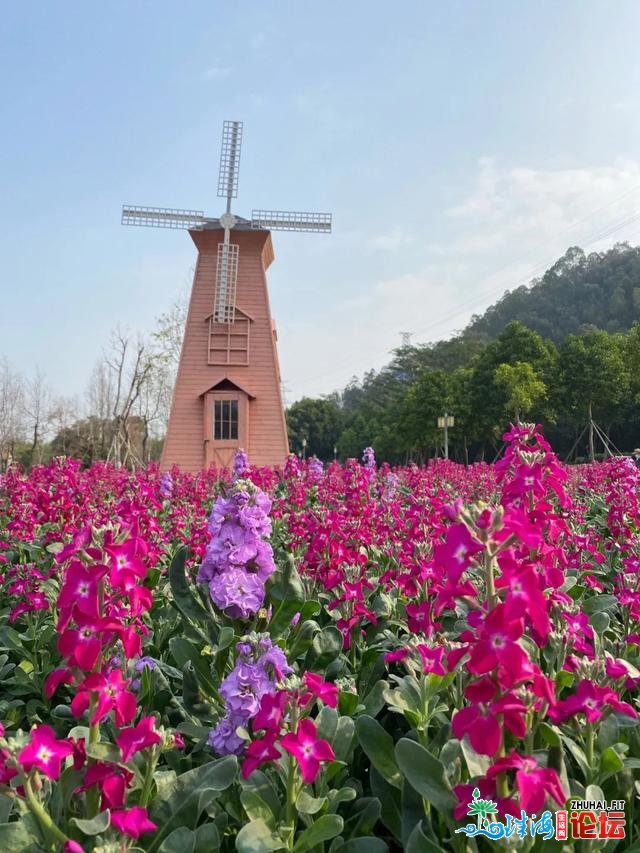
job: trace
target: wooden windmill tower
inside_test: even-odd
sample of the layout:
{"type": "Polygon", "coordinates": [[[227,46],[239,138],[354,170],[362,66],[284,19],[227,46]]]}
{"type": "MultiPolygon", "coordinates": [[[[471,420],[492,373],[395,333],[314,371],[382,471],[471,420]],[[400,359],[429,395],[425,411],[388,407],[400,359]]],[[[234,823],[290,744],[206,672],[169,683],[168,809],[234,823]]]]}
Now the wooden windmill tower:
{"type": "Polygon", "coordinates": [[[161,466],[165,470],[175,464],[190,472],[211,466],[230,467],[237,448],[244,448],[255,465],[280,465],[289,451],[282,399],[275,326],[270,311],[265,272],[274,259],[271,230],[331,232],[331,214],[253,210],[250,220],[231,213],[231,200],[237,196],[242,130],[242,122],[225,121],[224,125],[217,196],[226,198],[226,211],[218,218],[205,217],[203,211],[124,206],[122,224],[188,230],[199,251],[161,466]]]}

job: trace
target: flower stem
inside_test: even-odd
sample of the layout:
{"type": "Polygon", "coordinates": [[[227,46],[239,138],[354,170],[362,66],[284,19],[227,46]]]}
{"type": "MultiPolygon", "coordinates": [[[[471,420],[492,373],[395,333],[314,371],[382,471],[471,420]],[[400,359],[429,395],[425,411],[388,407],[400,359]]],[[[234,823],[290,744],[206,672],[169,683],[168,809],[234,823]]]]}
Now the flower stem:
{"type": "Polygon", "coordinates": [[[51,817],[41,804],[31,785],[31,776],[26,776],[24,783],[25,796],[29,808],[32,813],[45,832],[52,836],[59,843],[64,844],[68,839],[54,822],[51,817]]]}

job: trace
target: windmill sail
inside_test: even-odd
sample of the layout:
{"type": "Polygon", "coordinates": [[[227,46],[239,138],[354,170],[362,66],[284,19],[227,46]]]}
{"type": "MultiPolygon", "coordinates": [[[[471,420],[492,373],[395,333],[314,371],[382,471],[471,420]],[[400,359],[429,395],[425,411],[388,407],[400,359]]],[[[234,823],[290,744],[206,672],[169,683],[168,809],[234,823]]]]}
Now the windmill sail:
{"type": "Polygon", "coordinates": [[[218,245],[215,295],[213,316],[216,323],[233,323],[235,316],[235,307],[239,249],[238,245],[225,242],[218,245]]]}
{"type": "Polygon", "coordinates": [[[242,137],[242,122],[236,121],[224,121],[223,130],[218,187],[218,197],[225,197],[229,200],[237,197],[239,168],[242,137]]]}
{"type": "Polygon", "coordinates": [[[206,222],[203,211],[153,207],[129,206],[123,206],[121,223],[125,225],[155,227],[194,230],[202,230],[206,222]]]}
{"type": "Polygon", "coordinates": [[[255,229],[320,232],[331,232],[332,222],[332,215],[328,213],[296,212],[291,211],[252,210],[251,227],[255,229]]]}

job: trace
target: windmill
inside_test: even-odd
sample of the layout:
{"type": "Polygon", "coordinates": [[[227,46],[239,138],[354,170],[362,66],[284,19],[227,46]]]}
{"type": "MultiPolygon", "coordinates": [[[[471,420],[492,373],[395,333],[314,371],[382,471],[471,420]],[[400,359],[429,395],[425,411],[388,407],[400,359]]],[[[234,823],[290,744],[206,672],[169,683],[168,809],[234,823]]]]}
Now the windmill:
{"type": "Polygon", "coordinates": [[[217,196],[226,199],[226,210],[218,217],[208,217],[198,210],[124,205],[121,224],[188,230],[199,252],[162,461],[163,469],[175,464],[187,470],[198,470],[212,464],[228,468],[236,448],[245,447],[255,465],[281,464],[288,451],[277,356],[275,324],[271,318],[266,283],[266,270],[273,259],[270,232],[276,230],[330,233],[332,214],[254,209],[249,220],[231,212],[232,199],[237,198],[243,122],[224,121],[217,196]]]}

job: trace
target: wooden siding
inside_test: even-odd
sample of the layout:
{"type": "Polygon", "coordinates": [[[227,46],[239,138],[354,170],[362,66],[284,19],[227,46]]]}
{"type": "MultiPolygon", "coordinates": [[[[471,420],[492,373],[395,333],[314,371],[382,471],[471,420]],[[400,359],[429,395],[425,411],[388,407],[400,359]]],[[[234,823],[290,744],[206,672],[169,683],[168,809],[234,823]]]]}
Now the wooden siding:
{"type": "MultiPolygon", "coordinates": [[[[223,237],[222,228],[190,232],[199,253],[194,278],[181,355],[161,464],[164,470],[175,464],[185,470],[195,472],[206,466],[208,460],[219,459],[223,454],[216,453],[213,437],[210,448],[205,445],[205,395],[213,386],[226,379],[254,395],[247,399],[248,415],[247,430],[240,424],[240,434],[251,463],[257,465],[281,465],[289,451],[282,399],[274,323],[271,317],[265,272],[274,257],[270,233],[265,231],[234,232],[233,239],[240,246],[236,306],[251,318],[249,365],[209,365],[209,348],[210,318],[213,306],[218,245],[223,237]]],[[[224,442],[224,457],[228,459],[228,442],[224,442]]]]}

